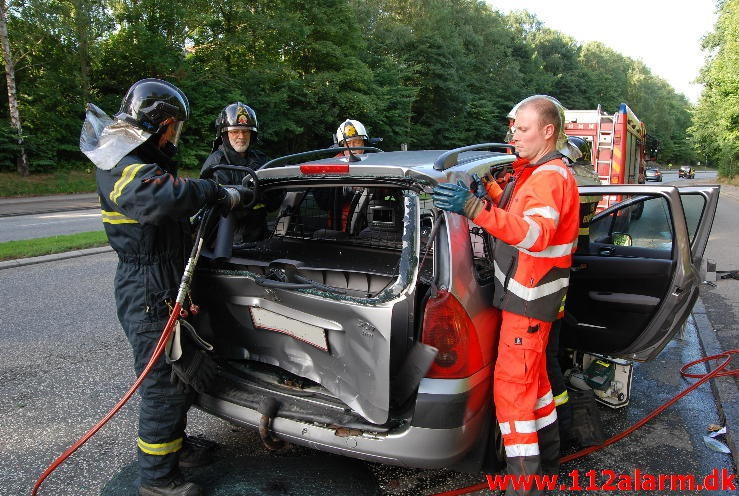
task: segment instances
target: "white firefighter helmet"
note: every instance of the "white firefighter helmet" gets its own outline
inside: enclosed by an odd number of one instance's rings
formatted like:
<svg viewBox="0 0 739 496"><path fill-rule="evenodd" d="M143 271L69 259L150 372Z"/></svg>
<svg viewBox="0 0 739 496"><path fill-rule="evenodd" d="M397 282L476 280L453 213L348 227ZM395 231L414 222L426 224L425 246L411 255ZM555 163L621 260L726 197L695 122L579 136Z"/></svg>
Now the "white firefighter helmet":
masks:
<svg viewBox="0 0 739 496"><path fill-rule="evenodd" d="M554 97L547 95L533 95L522 100L515 105L514 106L507 115L511 127L506 137L506 142L511 142L515 124L515 117L518 110L523 104L534 99L543 98L550 100L558 109L560 117L560 131L556 141L555 149L560 150L565 149L567 137L564 132L565 114L566 108Z"/></svg>
<svg viewBox="0 0 739 496"><path fill-rule="evenodd" d="M357 120L348 119L339 125L339 126L334 137L334 140L337 145L341 145L347 139L359 138L367 141L369 137L363 124Z"/></svg>

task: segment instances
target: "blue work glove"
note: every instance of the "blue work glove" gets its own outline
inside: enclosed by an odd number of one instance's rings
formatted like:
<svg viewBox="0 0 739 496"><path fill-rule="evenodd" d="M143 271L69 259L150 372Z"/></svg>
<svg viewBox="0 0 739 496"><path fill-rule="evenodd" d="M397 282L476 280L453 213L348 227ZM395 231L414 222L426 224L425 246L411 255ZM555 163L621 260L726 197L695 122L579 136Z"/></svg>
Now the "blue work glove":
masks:
<svg viewBox="0 0 739 496"><path fill-rule="evenodd" d="M471 219L477 216L485 205L483 201L475 196L460 179L457 184L447 183L443 183L436 186L433 190L432 197L436 208L463 215Z"/></svg>

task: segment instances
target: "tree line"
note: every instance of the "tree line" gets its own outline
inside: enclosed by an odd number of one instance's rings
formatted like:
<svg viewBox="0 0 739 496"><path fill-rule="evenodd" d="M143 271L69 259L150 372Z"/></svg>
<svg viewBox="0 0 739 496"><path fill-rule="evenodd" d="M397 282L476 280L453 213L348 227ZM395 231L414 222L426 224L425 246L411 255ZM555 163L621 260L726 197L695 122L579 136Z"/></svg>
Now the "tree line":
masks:
<svg viewBox="0 0 739 496"><path fill-rule="evenodd" d="M705 85L701 97L693 112L693 125L689 130L699 152L698 159L718 164L720 174L729 178L739 174L739 0L719 0L717 3L719 15L713 32L704 38L703 47L709 55L698 80Z"/></svg>
<svg viewBox="0 0 739 496"><path fill-rule="evenodd" d="M539 92L557 97L567 108L616 110L621 101L627 103L661 143L659 161L680 163L696 159L687 131L693 122L689 102L641 62L628 58L597 42L581 43L562 33L548 28L529 12L502 14L483 0L190 0L184 3L167 0L1 0L13 62L24 149L32 172L87 165L77 146L86 102L93 102L111 114L117 113L124 91L139 78L158 77L176 84L189 96L193 116L184 128L178 157L183 166L196 169L210 152L215 117L226 104L239 100L253 107L258 114L260 146L270 157L328 146L338 123L349 117L364 122L372 136L385 138L381 146L390 151L407 142L409 149L444 148L504 139L508 110L522 98ZM0 94L0 170L15 170L19 149L16 130L10 122L8 94Z"/></svg>

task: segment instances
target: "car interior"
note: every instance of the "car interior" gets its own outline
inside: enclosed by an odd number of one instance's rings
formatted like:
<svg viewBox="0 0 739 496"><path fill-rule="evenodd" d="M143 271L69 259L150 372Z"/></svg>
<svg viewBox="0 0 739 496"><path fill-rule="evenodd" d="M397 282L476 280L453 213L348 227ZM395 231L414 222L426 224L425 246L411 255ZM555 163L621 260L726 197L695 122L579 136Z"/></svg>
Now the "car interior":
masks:
<svg viewBox="0 0 739 496"><path fill-rule="evenodd" d="M567 301L566 313L562 335L564 345L593 352L614 354L628 347L643 331L666 295L675 269L673 250L674 233L667 200L661 197L642 196L634 198L596 215L590 227L590 243L588 249L575 253ZM641 215L635 217L634 212L642 208Z"/></svg>

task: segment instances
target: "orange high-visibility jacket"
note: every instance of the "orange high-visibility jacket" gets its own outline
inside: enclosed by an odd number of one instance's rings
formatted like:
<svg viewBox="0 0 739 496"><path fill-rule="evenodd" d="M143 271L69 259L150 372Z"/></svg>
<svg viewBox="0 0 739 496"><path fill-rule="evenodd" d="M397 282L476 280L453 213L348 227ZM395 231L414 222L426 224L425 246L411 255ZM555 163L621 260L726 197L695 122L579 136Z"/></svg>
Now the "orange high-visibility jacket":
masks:
<svg viewBox="0 0 739 496"><path fill-rule="evenodd" d="M494 254L495 280L494 306L507 311L549 322L556 320L562 306L569 282L569 271L572 253L576 250L580 218L579 211L579 196L576 181L570 169L561 159L559 154L552 154L545 157L538 164L528 164L516 171L517 178L510 201L501 209L489 203L472 221L486 230L496 239Z"/></svg>

